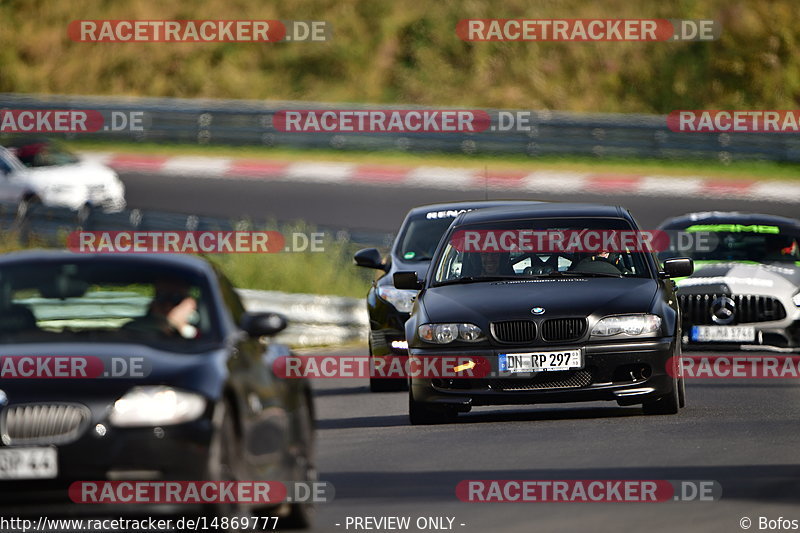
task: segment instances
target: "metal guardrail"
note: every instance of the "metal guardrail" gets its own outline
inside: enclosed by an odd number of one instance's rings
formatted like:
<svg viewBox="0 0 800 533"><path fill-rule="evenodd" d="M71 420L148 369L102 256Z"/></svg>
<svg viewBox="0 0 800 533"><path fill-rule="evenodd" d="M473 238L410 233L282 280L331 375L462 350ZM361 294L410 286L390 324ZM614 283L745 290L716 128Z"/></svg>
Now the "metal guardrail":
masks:
<svg viewBox="0 0 800 533"><path fill-rule="evenodd" d="M236 100L196 100L165 98L84 97L59 95L28 95L0 93L0 109L92 109L107 115L112 111L143 112L143 131L101 131L83 134L98 139L198 144L279 146L308 149L329 148L344 150L401 150L413 152L431 151L473 153L545 155L578 155L600 157L636 157L665 159L694 158L716 159L724 163L742 160L767 160L800 163L800 135L777 133L679 133L668 130L665 116L630 114L581 114L532 110L530 131L520 132L446 133L289 133L277 131L272 124L275 112L288 109L366 109L379 107L360 104L331 104L300 102L271 102ZM426 109L407 106L380 106L381 109Z"/></svg>
<svg viewBox="0 0 800 533"><path fill-rule="evenodd" d="M247 310L259 312L277 312L283 314L288 320L289 326L275 338L279 341L293 346L314 346L342 344L356 342L366 342L369 329L368 316L364 299L344 297L286 293L275 291L265 291L237 289Z"/></svg>
<svg viewBox="0 0 800 533"><path fill-rule="evenodd" d="M256 220L236 220L219 217L133 209L112 213L105 213L99 210L89 211L88 216L67 208L49 207L42 205L33 206L23 219L18 218L18 204L0 203L0 231L16 231L24 241L37 240L53 245L61 245L66 234L79 229L90 231L203 231L261 230L265 228L265 222ZM349 229L325 226L316 226L314 230L323 232L336 241L343 241L365 246L388 248L394 240L394 234L384 232Z"/></svg>

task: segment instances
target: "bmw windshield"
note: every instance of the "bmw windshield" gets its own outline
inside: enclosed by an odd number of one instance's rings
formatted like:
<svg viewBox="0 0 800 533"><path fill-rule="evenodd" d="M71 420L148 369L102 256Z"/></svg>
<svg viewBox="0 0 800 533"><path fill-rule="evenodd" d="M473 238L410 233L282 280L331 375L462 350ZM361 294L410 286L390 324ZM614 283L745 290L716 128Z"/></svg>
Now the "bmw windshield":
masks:
<svg viewBox="0 0 800 533"><path fill-rule="evenodd" d="M627 221L620 219L571 218L567 219L539 219L507 221L455 227L449 235L436 267L434 277L435 284L467 283L474 281L491 281L546 277L584 276L589 277L626 277L645 278L651 276L646 257L647 242L637 241L641 234L632 229Z"/></svg>

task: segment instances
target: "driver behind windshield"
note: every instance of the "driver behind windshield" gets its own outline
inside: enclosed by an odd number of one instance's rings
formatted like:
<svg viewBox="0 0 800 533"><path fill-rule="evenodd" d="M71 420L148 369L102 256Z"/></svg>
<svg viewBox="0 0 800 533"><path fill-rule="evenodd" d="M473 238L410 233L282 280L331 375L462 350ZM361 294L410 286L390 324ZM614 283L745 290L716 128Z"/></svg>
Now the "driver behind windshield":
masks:
<svg viewBox="0 0 800 533"><path fill-rule="evenodd" d="M190 323L197 310L197 302L190 294L190 288L188 284L177 280L161 280L154 283L155 295L151 302L146 315L134 319L123 326L125 330L147 333L159 334L167 337L191 339L198 337L198 329Z"/></svg>
<svg viewBox="0 0 800 533"><path fill-rule="evenodd" d="M513 276L515 273L510 263L509 257L509 253L502 253L482 252L468 254L466 268L461 277L505 276Z"/></svg>
<svg viewBox="0 0 800 533"><path fill-rule="evenodd" d="M800 257L800 250L796 239L783 235L769 235L765 237L764 244L765 252L763 261L797 261Z"/></svg>

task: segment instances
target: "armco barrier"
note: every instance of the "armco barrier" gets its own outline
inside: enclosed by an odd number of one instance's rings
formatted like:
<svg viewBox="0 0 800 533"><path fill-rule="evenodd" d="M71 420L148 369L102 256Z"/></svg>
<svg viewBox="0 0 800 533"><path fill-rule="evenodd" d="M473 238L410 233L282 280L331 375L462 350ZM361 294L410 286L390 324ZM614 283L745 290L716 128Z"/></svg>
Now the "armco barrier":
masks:
<svg viewBox="0 0 800 533"><path fill-rule="evenodd" d="M38 205L31 207L24 220L18 219L17 204L0 203L0 231L17 230L23 239L33 236L46 244L61 245L66 234L79 228L88 231L202 231L257 230L264 229L263 222L254 220L234 220L221 217L132 209L114 213L105 213L100 210L92 210L82 217L81 213L65 208ZM348 229L324 226L316 226L313 230L324 232L336 241L345 241L365 246L387 247L393 242L394 234L384 232Z"/></svg>
<svg viewBox="0 0 800 533"><path fill-rule="evenodd" d="M716 159L724 163L739 160L768 160L790 162L800 162L800 135L767 133L678 133L670 131L664 115L616 114L581 114L545 111L531 111L531 128L523 132L441 133L289 133L277 131L272 122L277 111L290 109L366 109L380 107L357 104L332 104L301 102L276 102L229 100L195 100L168 98L85 97L60 95L32 95L1 93L0 109L93 109L107 115L112 111L142 112L142 131L100 131L82 135L98 139L168 143L281 146L307 149L320 148L371 150L402 150L411 152L434 151L472 153L546 155L578 155L599 157L635 157L669 159L692 158ZM426 109L419 106L380 106L381 109Z"/></svg>
<svg viewBox="0 0 800 533"><path fill-rule="evenodd" d="M239 289L238 292L248 310L262 312L267 311L280 313L288 318L289 327L276 338L280 341L295 346L333 345L359 341L365 342L368 334L368 317L364 299L304 294L293 294L274 291L263 291Z"/></svg>

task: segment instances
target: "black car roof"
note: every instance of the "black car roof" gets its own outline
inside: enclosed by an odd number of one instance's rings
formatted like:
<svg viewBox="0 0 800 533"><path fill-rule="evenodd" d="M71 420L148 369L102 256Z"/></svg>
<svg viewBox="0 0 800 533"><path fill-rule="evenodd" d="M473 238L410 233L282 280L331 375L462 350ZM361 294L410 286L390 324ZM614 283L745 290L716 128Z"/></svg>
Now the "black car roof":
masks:
<svg viewBox="0 0 800 533"><path fill-rule="evenodd" d="M778 225L787 228L792 228L800 231L800 220L774 215L754 213L712 211L708 212L701 212L691 213L665 220L658 228L665 229L683 228L695 224L731 223L751 225L755 224L760 225Z"/></svg>
<svg viewBox="0 0 800 533"><path fill-rule="evenodd" d="M497 207L521 205L520 206L537 204L541 202L534 200L476 200L472 201L464 201L430 204L415 207L410 210L407 216L411 218L431 212L468 209L484 209Z"/></svg>
<svg viewBox="0 0 800 533"><path fill-rule="evenodd" d="M198 257L178 254L102 254L76 253L65 250L46 250L36 249L12 252L0 255L0 266L15 265L22 263L46 263L51 262L55 263L68 261L73 263L88 262L99 260L129 264L141 264L143 268L147 265L181 267L191 270L200 271L210 276L214 276L214 270L208 262Z"/></svg>
<svg viewBox="0 0 800 533"><path fill-rule="evenodd" d="M632 220L626 209L617 206L583 203L540 203L534 204L506 207L500 207L476 210L464 213L457 218L453 225L462 225L515 219L534 218L583 217L623 218L627 220Z"/></svg>

